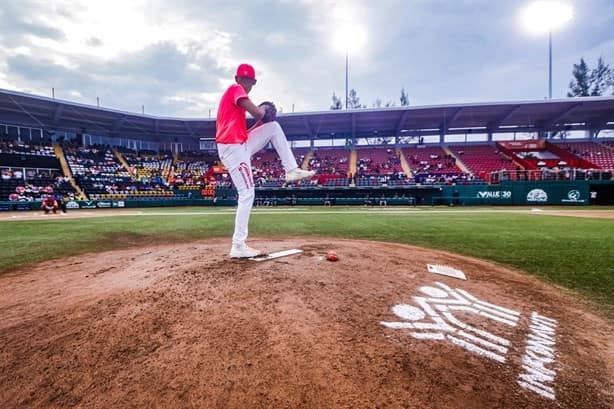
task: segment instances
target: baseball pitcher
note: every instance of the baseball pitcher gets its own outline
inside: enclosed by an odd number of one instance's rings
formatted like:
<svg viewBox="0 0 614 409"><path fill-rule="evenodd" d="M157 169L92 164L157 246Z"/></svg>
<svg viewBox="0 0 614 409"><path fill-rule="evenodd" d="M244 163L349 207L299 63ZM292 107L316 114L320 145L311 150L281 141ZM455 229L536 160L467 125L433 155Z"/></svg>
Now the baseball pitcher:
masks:
<svg viewBox="0 0 614 409"><path fill-rule="evenodd" d="M271 141L280 158L286 174L286 180L290 182L311 178L316 172L300 169L287 141L285 134L276 119L276 108L272 102L264 102L257 107L249 98L248 94L256 83L255 69L249 64L240 64L235 75L236 84L231 85L225 92L220 100L216 125L216 140L219 156L223 164L227 169L238 192L238 206L235 219L235 226L230 254L230 258L246 258L258 256L261 252L250 247L245 243L248 236L248 225L255 194L251 165L251 157ZM247 130L246 112L257 120L256 125Z"/></svg>

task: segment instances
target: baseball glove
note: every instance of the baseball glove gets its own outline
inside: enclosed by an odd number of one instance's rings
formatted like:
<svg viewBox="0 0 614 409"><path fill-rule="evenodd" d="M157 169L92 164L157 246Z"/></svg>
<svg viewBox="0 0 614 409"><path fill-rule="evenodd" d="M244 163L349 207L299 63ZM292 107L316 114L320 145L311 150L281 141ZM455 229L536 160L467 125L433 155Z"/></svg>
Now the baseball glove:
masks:
<svg viewBox="0 0 614 409"><path fill-rule="evenodd" d="M265 109L265 114L262 118L261 121L265 123L271 122L276 120L277 111L276 107L274 103L269 101L264 101L258 106L260 107L264 107Z"/></svg>

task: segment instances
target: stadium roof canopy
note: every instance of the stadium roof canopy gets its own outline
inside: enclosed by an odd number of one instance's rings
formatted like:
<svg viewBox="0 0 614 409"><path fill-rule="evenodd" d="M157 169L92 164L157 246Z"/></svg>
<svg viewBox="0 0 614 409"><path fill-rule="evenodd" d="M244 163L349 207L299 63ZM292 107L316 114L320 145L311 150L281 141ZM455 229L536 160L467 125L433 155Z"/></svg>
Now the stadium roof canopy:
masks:
<svg viewBox="0 0 614 409"><path fill-rule="evenodd" d="M368 109L338 110L315 112L280 114L278 120L290 140L301 140L398 136L414 136L462 134L483 134L521 132L543 132L567 130L587 130L595 132L606 129L614 129L614 97L591 97L533 101L459 104ZM104 108L0 89L0 122L15 125L37 127L47 130L58 130L107 136L119 136L152 141L168 141L176 138L185 141L193 141L203 138L213 138L215 133L215 119L174 118L139 114Z"/></svg>

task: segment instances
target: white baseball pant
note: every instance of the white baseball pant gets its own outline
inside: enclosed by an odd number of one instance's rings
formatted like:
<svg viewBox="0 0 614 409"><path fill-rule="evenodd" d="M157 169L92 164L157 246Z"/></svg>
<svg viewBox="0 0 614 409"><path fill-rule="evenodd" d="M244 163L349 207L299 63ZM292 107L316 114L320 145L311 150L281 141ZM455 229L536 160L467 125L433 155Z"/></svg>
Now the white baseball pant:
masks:
<svg viewBox="0 0 614 409"><path fill-rule="evenodd" d="M283 130L277 121L272 121L256 128L249 132L247 142L242 144L217 144L219 156L223 164L227 169L238 192L238 205L235 220L235 227L232 241L232 245L242 245L248 237L248 224L255 196L255 192L251 167L251 156L262 149L271 141L280 158L285 171L287 172L298 167L297 163Z"/></svg>

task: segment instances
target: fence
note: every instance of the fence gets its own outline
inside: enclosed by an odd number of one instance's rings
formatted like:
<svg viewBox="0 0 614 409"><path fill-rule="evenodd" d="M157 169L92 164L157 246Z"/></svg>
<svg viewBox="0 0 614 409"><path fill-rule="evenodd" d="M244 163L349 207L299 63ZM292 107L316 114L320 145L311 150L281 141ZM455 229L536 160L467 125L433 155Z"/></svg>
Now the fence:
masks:
<svg viewBox="0 0 614 409"><path fill-rule="evenodd" d="M568 169L553 169L531 170L520 170L510 171L504 170L491 173L488 182L491 184L498 184L502 182L515 181L562 181L591 180L607 181L614 180L614 170L604 170L582 169L570 168Z"/></svg>

